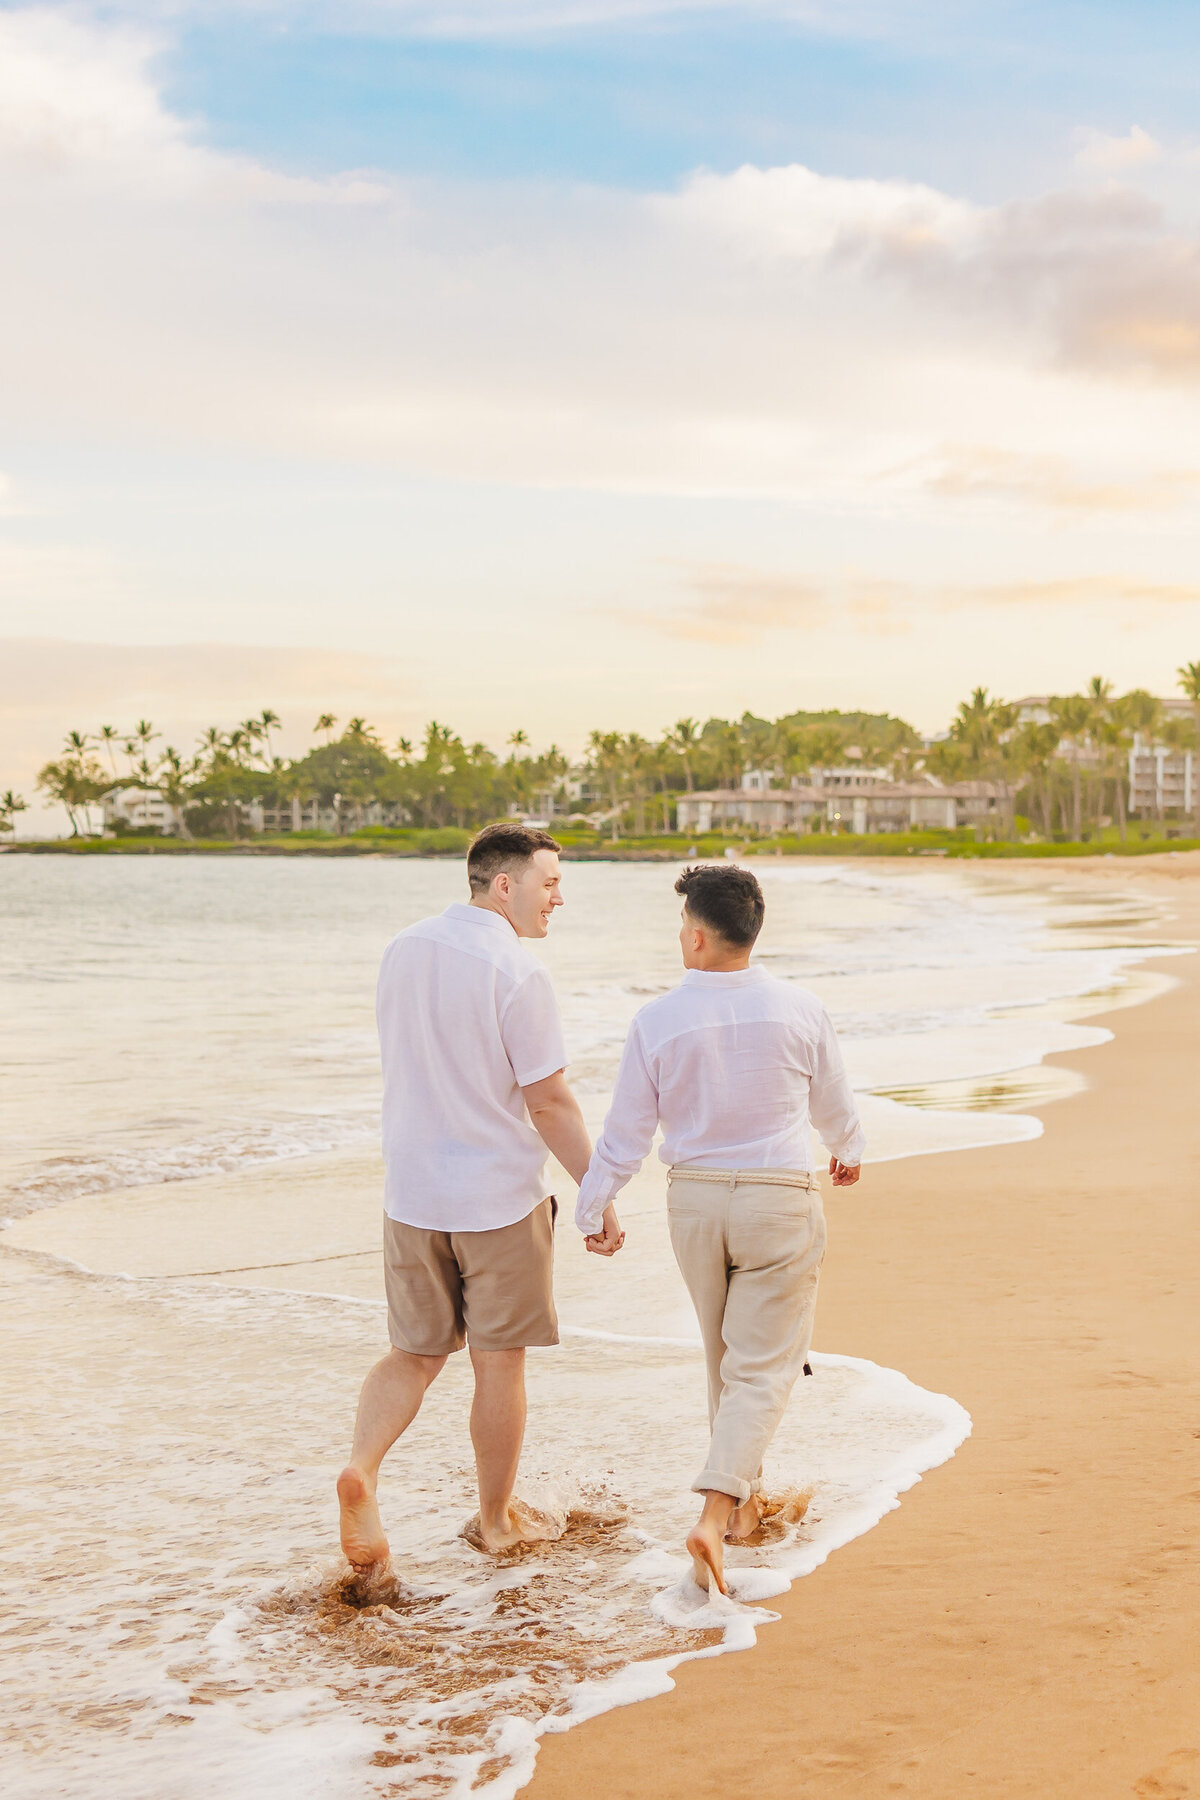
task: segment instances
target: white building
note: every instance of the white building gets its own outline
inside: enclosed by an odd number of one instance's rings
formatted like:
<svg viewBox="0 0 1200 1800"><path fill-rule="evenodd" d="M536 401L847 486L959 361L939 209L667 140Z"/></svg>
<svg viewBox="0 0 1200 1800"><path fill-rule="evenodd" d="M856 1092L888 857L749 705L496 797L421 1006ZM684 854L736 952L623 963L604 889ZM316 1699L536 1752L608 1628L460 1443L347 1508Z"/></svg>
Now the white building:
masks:
<svg viewBox="0 0 1200 1800"><path fill-rule="evenodd" d="M677 830L703 834L723 827L761 833L809 831L817 824L831 831L855 833L961 828L998 820L1001 811L998 789L986 782L942 784L927 775L909 784L876 779L848 787L793 784L786 788L714 789L676 796Z"/></svg>
<svg viewBox="0 0 1200 1800"><path fill-rule="evenodd" d="M1170 813L1191 814L1195 805L1196 781L1195 756L1192 750L1169 749L1136 733L1129 753L1128 772L1131 814L1160 817Z"/></svg>
<svg viewBox="0 0 1200 1800"><path fill-rule="evenodd" d="M158 790L132 786L114 788L101 797L104 833L118 834L124 829L155 829L163 835L172 835L179 830L179 813Z"/></svg>

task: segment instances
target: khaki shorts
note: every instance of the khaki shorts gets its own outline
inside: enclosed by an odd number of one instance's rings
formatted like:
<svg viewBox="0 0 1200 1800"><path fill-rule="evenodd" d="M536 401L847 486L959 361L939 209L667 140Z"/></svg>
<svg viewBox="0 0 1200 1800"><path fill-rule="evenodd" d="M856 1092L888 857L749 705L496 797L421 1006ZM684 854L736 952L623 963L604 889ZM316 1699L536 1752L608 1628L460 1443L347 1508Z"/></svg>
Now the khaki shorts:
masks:
<svg viewBox="0 0 1200 1800"><path fill-rule="evenodd" d="M557 1203L552 1196L536 1206L526 1218L494 1231L445 1232L403 1224L384 1215L384 1269L391 1346L417 1355L442 1356L462 1348L466 1342L483 1351L554 1345L560 1341L553 1295L553 1245Z"/></svg>

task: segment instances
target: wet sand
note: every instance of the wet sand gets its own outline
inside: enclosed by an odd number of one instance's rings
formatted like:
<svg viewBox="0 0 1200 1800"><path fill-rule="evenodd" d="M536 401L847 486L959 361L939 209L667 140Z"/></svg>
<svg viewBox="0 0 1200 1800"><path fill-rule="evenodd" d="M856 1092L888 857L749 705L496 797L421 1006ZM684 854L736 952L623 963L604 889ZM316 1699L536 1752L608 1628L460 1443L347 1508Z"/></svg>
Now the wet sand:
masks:
<svg viewBox="0 0 1200 1800"><path fill-rule="evenodd" d="M674 1692L544 1740L527 1799L678 1800L751 1793L759 1800L820 1796L1090 1800L1189 1800L1200 1795L1200 1580L1195 1549L1200 1521L1200 1058L1200 957L1159 963L1179 984L1167 995L1113 1017L1114 1042L1065 1059L1086 1075L1087 1091L1045 1107L1045 1137L1026 1144L913 1159L871 1169L853 1195L834 1201L816 1345L872 1358L962 1402L974 1418L973 1437L891 1515L793 1588L753 1651L680 1667ZM1174 917L1147 937L1200 944L1200 853L1125 863L991 865L995 880L1122 884L1164 900Z"/></svg>

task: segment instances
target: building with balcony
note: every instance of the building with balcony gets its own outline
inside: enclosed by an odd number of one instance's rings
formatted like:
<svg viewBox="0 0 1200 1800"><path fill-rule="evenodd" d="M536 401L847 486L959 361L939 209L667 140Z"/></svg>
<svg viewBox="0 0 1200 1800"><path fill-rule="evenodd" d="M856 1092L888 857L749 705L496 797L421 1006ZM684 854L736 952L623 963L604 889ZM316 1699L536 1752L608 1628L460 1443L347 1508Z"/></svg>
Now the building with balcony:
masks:
<svg viewBox="0 0 1200 1800"><path fill-rule="evenodd" d="M1135 816L1162 818L1169 814L1192 814L1195 804L1197 771L1195 753L1190 749L1171 749L1135 734L1128 761L1129 811Z"/></svg>

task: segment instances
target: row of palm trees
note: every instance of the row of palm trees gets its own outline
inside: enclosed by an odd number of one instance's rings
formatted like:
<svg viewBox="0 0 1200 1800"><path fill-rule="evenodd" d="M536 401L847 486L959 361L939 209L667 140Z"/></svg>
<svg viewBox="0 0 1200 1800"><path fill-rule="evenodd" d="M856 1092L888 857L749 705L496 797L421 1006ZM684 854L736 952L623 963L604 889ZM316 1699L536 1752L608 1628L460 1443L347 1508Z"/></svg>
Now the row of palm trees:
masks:
<svg viewBox="0 0 1200 1800"><path fill-rule="evenodd" d="M947 740L933 747L926 760L928 769L944 777L968 777L993 781L999 790L1010 833L1015 829L1015 807L1019 798L1043 833L1078 841L1113 821L1122 840L1127 834L1131 798L1128 783L1129 753L1135 741L1174 753L1194 752L1193 802L1196 831L1200 836L1200 660L1179 667L1177 681L1192 709L1191 720L1169 715L1161 701L1142 688L1117 696L1108 680L1095 676L1083 693L1049 698L1043 719L1020 720L1019 709L978 689L959 707ZM1164 822L1160 802L1157 823Z"/></svg>
<svg viewBox="0 0 1200 1800"><path fill-rule="evenodd" d="M1021 720L1018 708L979 689L959 707L947 738L929 745L904 720L885 714L798 711L773 721L746 712L739 720L681 718L655 741L634 733L593 730L584 757L574 765L556 744L535 755L523 729L512 732L503 755L435 720L428 723L418 744L403 736L388 746L365 718L321 713L312 731L320 741L302 757L286 760L274 748L281 719L270 707L230 728L206 728L190 754L162 741L152 722L142 718L128 733L110 725L68 732L60 755L39 771L38 788L65 806L73 834L92 832L99 801L115 786L158 792L172 809L184 835L238 832L250 801L281 810L294 800L332 810L338 830L359 826L373 801L421 827L474 826L512 810L577 810L639 835L671 831L675 799L681 792L738 785L746 768L763 769L778 784L851 759L902 779L927 773L944 780L973 779L995 783L1010 833L1021 806L1040 831L1079 839L1110 816L1124 834L1130 805L1125 773L1132 739L1200 750L1200 661L1179 669L1180 685L1192 704L1193 721L1167 717L1161 702L1142 689L1119 696L1098 676L1083 693L1050 699L1043 718ZM0 799L0 830L11 830L25 802L11 792Z"/></svg>

